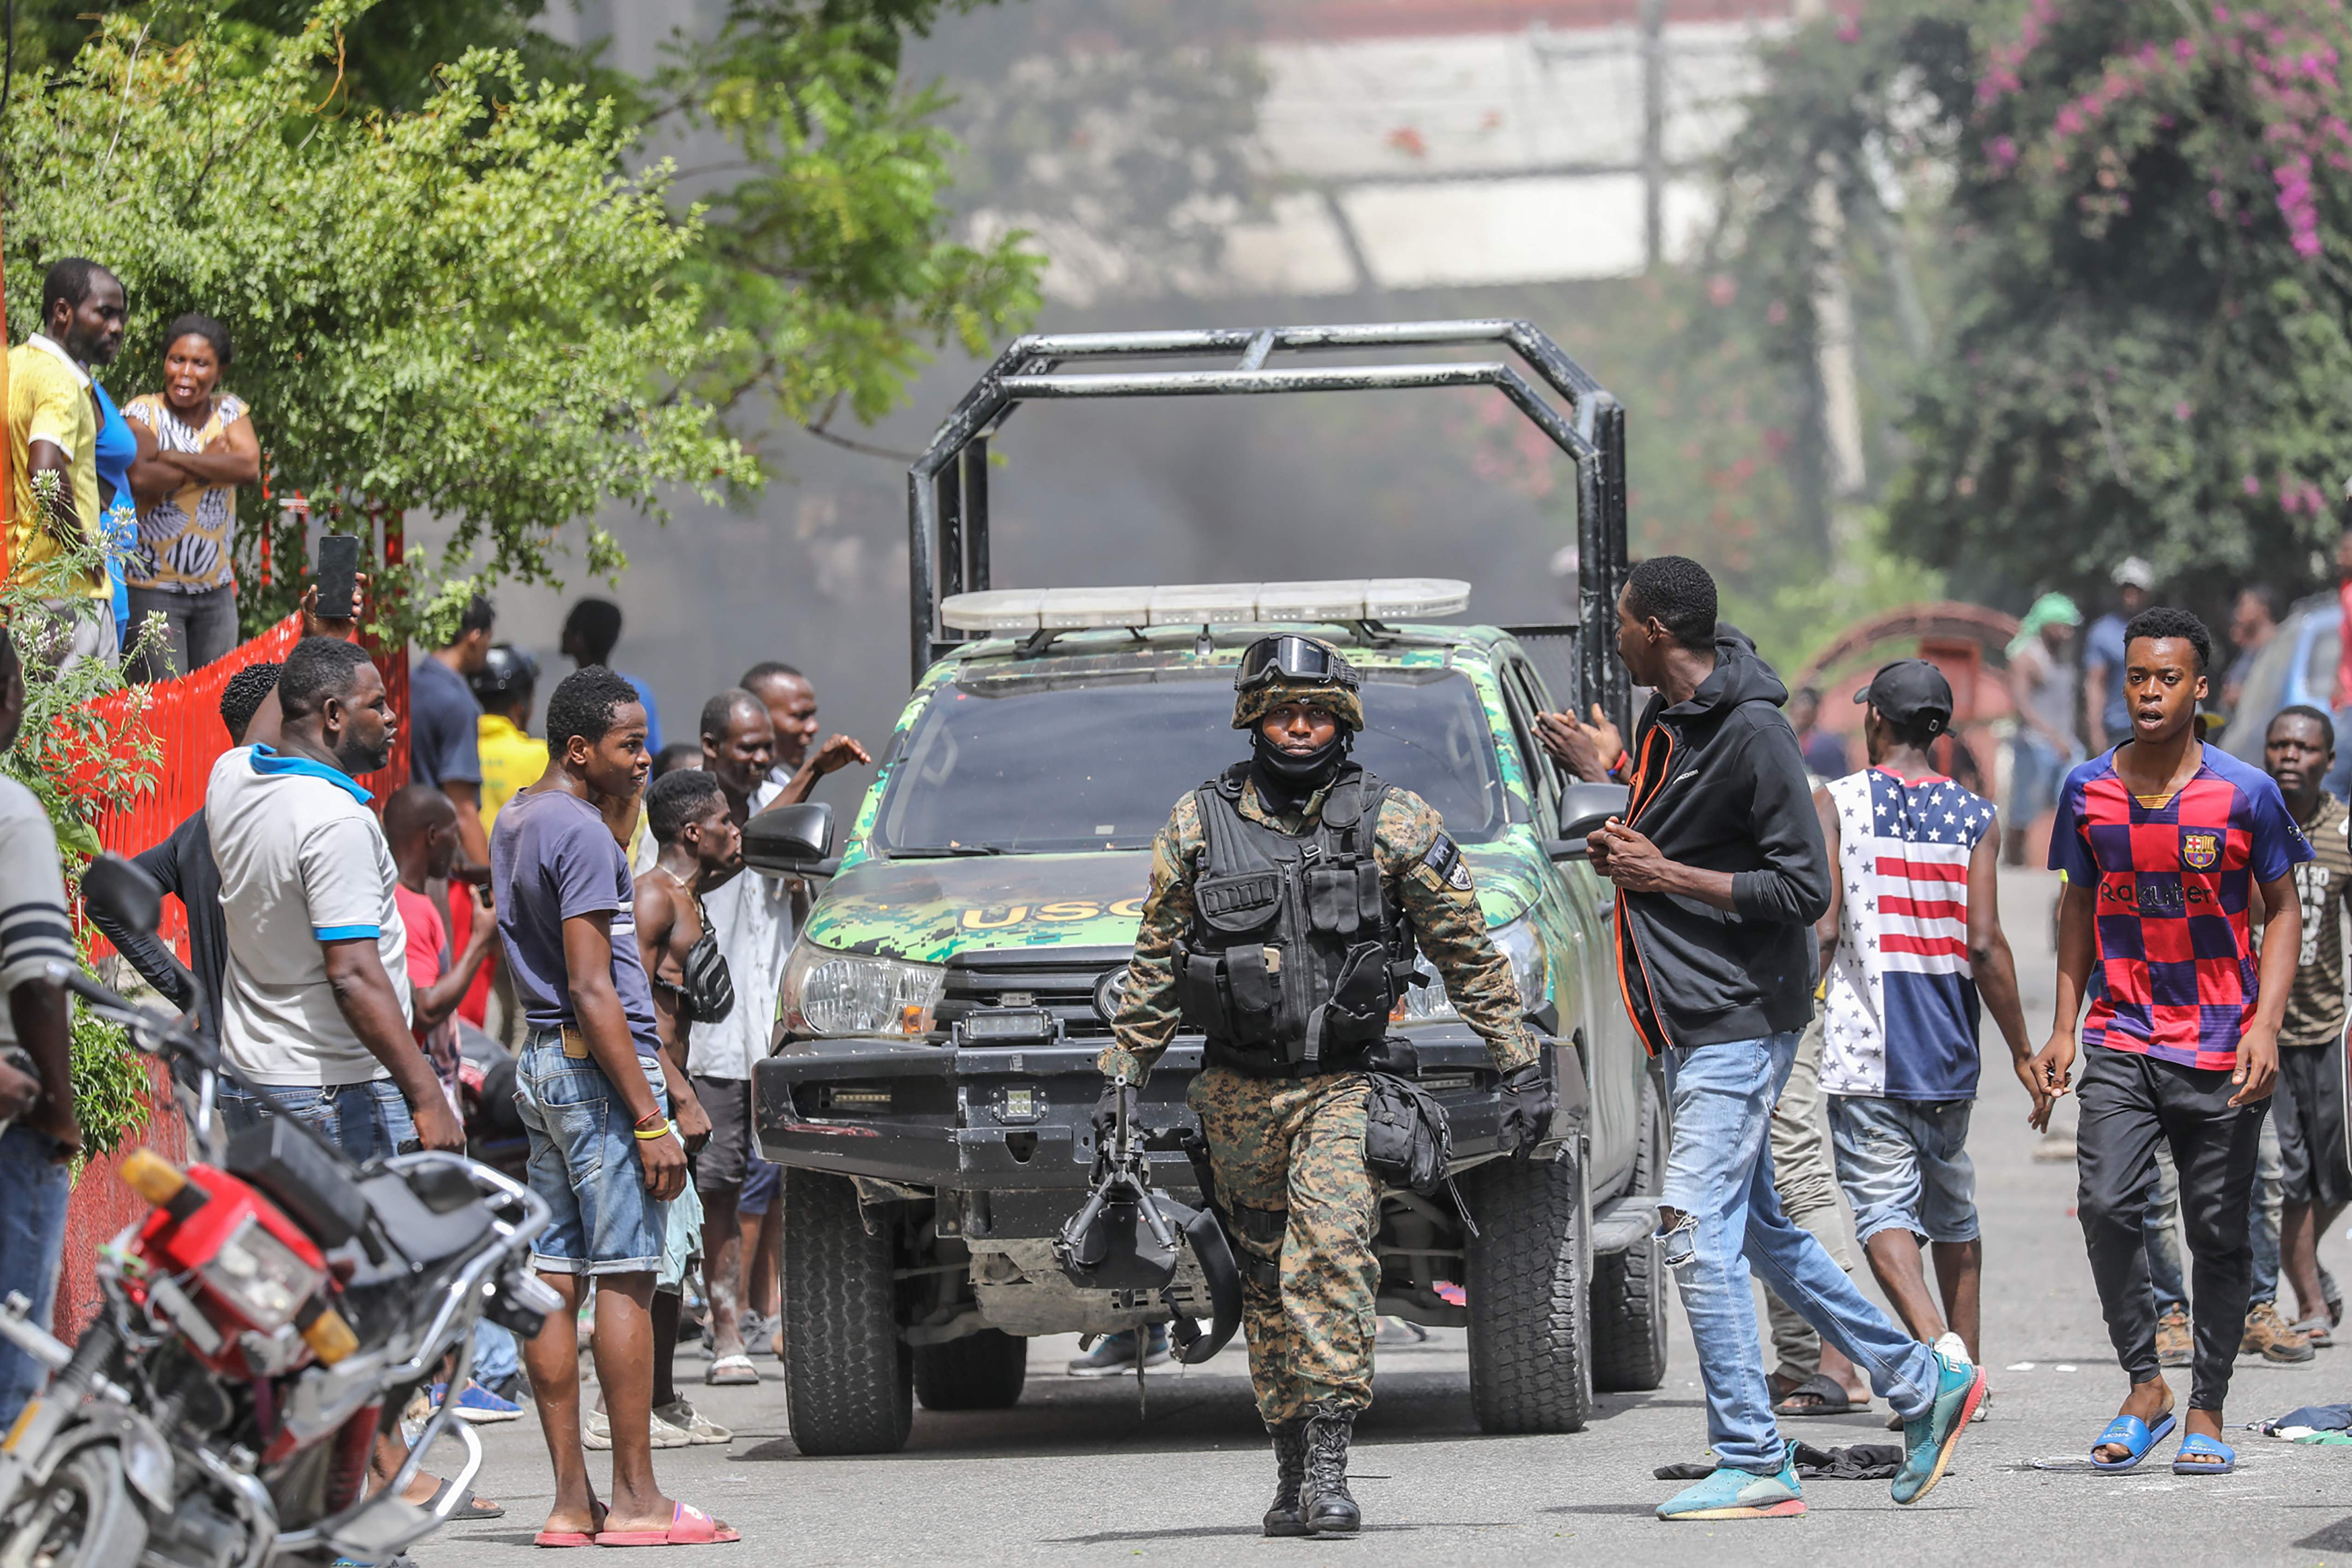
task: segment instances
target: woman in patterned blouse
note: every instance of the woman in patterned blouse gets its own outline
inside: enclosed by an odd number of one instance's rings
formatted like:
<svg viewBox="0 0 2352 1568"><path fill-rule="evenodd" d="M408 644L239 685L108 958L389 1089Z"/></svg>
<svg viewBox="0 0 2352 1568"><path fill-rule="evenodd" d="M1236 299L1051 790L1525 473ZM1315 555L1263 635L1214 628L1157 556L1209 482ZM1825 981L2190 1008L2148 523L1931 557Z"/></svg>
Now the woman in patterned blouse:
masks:
<svg viewBox="0 0 2352 1568"><path fill-rule="evenodd" d="M190 671L226 654L238 641L233 557L236 486L259 479L260 450L247 408L239 397L220 391L220 381L232 358L227 329L210 317L191 312L173 321L164 337L164 391L135 397L123 409L140 445L129 476L139 515L139 541L125 568L132 627L142 626L150 615L162 615L167 623L169 668L133 668L134 678L162 679Z"/></svg>

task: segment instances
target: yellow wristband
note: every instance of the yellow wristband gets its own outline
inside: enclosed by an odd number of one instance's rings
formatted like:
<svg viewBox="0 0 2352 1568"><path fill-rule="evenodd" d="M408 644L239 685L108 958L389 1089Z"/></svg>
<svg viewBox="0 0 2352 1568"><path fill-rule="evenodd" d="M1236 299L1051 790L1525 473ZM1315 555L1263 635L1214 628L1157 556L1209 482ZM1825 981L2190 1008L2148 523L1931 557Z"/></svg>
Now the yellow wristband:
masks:
<svg viewBox="0 0 2352 1568"><path fill-rule="evenodd" d="M641 1141L653 1141L667 1137L670 1134L670 1128L667 1125L648 1131L640 1129L635 1131L635 1137Z"/></svg>

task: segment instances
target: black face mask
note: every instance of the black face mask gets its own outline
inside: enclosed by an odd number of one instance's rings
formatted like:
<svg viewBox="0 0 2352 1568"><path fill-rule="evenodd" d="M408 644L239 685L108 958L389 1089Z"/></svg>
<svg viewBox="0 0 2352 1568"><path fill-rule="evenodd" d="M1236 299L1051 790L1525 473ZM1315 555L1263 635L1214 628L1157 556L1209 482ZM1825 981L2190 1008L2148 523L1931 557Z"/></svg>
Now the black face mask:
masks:
<svg viewBox="0 0 2352 1568"><path fill-rule="evenodd" d="M1289 752L1266 738L1262 729L1253 731L1253 776L1263 798L1276 810L1289 810L1330 781L1350 751L1352 733L1342 728L1331 742L1311 752L1301 755Z"/></svg>

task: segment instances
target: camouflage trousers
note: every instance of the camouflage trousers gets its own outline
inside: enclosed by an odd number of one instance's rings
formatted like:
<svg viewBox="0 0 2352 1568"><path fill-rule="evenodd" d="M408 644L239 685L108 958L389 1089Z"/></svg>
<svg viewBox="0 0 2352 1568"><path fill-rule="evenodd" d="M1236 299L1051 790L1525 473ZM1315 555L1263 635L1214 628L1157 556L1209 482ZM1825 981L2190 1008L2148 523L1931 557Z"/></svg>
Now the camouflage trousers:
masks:
<svg viewBox="0 0 2352 1568"><path fill-rule="evenodd" d="M1342 1074L1301 1079L1259 1079L1212 1066L1196 1075L1187 1099L1202 1123L1220 1194L1244 1253L1244 1322L1258 1411L1269 1426L1299 1419L1311 1403L1327 1400L1358 1410L1370 1405L1379 1267L1372 1245L1381 1185L1366 1167L1363 1152L1368 1089L1361 1074ZM1278 1266L1278 1289L1251 1279L1250 1258Z"/></svg>

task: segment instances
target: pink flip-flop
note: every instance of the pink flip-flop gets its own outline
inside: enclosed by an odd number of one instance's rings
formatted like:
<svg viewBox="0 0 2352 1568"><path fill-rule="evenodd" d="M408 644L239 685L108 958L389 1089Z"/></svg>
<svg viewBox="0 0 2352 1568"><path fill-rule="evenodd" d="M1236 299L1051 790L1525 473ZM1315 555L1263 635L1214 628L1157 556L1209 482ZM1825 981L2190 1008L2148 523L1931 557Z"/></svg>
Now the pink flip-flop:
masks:
<svg viewBox="0 0 2352 1568"><path fill-rule="evenodd" d="M667 1531L604 1531L595 1534L593 1544L603 1547L672 1546L727 1543L740 1541L740 1533L695 1507L681 1502L676 1503L673 1522Z"/></svg>
<svg viewBox="0 0 2352 1568"><path fill-rule="evenodd" d="M542 1530L534 1536L533 1546L543 1548L589 1547L597 1544L593 1529L587 1531L555 1531ZM602 1502L592 1503L592 1516L599 1528L609 1511Z"/></svg>

